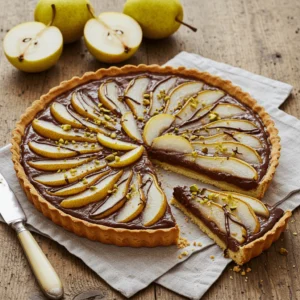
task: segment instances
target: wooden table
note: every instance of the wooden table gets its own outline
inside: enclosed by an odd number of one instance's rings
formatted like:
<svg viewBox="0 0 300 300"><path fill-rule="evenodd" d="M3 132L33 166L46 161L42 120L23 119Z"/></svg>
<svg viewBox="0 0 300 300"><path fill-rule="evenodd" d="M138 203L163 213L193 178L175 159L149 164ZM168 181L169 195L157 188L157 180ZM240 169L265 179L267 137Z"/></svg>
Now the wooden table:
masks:
<svg viewBox="0 0 300 300"><path fill-rule="evenodd" d="M198 53L206 57L246 69L255 73L286 82L294 86L294 92L282 107L283 110L300 118L300 0L187 0L183 1L185 12L185 20L198 28L198 32L194 33L186 28L181 28L173 37L160 41L145 40L138 52L128 63L162 64L182 50ZM300 212L298 209L294 215L287 231L278 242L258 258L252 260L248 265L252 269L246 282L244 277L232 271L233 264L229 266L218 281L206 294L203 299L300 299L300 238ZM82 41L65 46L62 57L55 67L44 73L30 75L18 71L9 64L1 50L0 71L0 93L1 97L0 108L0 122L1 126L0 137L1 146L9 143L11 132L20 116L29 105L42 94L47 92L50 88L71 77L106 66L93 59ZM124 299L121 295L110 287L79 260L70 254L62 247L49 239L35 235L37 240L62 279L64 286L66 299ZM13 231L1 223L0 228L0 299L44 299L29 268ZM20 23L32 20L36 1L0 0L0 33L2 41L7 30ZM183 298L155 284L153 284L136 295L133 299L181 299ZM96 12L113 11L122 11L123 0L93 0ZM91 290L98 290L98 297L76 296ZM289 250L288 256L281 256L278 252L281 246ZM292 232L299 232L297 237Z"/></svg>

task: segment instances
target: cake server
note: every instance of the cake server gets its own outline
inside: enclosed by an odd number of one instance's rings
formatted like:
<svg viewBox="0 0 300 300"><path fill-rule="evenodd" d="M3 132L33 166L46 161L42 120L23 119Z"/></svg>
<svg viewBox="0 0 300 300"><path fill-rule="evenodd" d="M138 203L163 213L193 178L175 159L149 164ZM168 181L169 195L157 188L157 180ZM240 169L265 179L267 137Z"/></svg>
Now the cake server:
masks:
<svg viewBox="0 0 300 300"><path fill-rule="evenodd" d="M26 217L24 212L16 197L1 173L0 174L0 193L1 197L0 202L0 212L5 222L15 230L34 274L44 294L51 299L61 299L63 296L63 289L62 284L57 274L36 241L26 227L25 228Z"/></svg>

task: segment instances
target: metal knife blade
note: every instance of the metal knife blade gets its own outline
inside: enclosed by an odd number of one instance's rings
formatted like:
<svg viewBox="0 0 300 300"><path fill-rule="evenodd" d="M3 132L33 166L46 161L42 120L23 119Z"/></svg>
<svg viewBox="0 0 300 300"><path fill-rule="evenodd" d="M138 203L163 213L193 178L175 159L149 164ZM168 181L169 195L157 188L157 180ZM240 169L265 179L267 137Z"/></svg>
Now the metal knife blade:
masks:
<svg viewBox="0 0 300 300"><path fill-rule="evenodd" d="M18 200L6 181L2 174L0 172L0 213L7 224L11 224L16 222L17 221L26 221L26 217L24 212Z"/></svg>

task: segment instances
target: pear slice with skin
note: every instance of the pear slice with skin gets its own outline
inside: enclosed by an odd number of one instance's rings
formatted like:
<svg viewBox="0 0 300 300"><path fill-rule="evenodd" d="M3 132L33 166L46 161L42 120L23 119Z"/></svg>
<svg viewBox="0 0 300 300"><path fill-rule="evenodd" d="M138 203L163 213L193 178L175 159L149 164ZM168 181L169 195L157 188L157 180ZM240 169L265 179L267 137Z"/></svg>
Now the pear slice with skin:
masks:
<svg viewBox="0 0 300 300"><path fill-rule="evenodd" d="M111 138L101 133L98 133L97 136L98 142L102 145L108 148L115 150L131 150L136 148L139 146L134 144L126 142Z"/></svg>
<svg viewBox="0 0 300 300"><path fill-rule="evenodd" d="M122 115L121 122L122 127L123 129L130 138L136 141L141 142L142 142L142 137L141 135L135 119L132 112L130 110Z"/></svg>
<svg viewBox="0 0 300 300"><path fill-rule="evenodd" d="M54 196L69 196L81 193L88 189L91 186L103 177L107 175L110 171L108 170L103 172L89 176L76 183L64 188L60 188L55 190L47 190L47 193Z"/></svg>
<svg viewBox="0 0 300 300"><path fill-rule="evenodd" d="M145 143L149 146L150 146L155 138L159 136L166 130L171 126L175 119L176 118L172 115L168 114L161 114L154 116L149 119L146 124L143 131L143 139Z"/></svg>
<svg viewBox="0 0 300 300"><path fill-rule="evenodd" d="M122 174L124 175L122 176L117 184L117 190L107 199L103 205L102 205L95 211L89 216L93 218L100 219L106 217L112 214L121 208L125 203L127 199L126 198L126 194L128 193L130 184L133 176L133 171L131 170Z"/></svg>
<svg viewBox="0 0 300 300"><path fill-rule="evenodd" d="M205 148L205 154L211 154L215 156L219 156L230 157L232 156L249 163L252 164L258 164L262 162L262 160L260 156L257 152L257 151L250 147L237 142L225 142L206 144L202 142L193 142L191 143L194 148L194 149L199 150L203 152Z"/></svg>
<svg viewBox="0 0 300 300"><path fill-rule="evenodd" d="M143 190L141 187L142 183L141 175L138 172L137 174L133 176L132 182L130 190L130 193L125 196L127 196L127 200L124 205L120 210L118 214L115 218L115 221L121 223L125 223L129 222L139 216L143 210L145 206L146 200Z"/></svg>
<svg viewBox="0 0 300 300"><path fill-rule="evenodd" d="M167 199L164 193L160 187L156 178L153 174L147 174L143 175L143 181L144 183L148 182L145 186L144 190L147 190L146 199L147 197L146 205L142 215L142 222L144 226L150 226L156 223L160 219L162 218L165 213L167 206Z"/></svg>
<svg viewBox="0 0 300 300"><path fill-rule="evenodd" d="M149 115L152 116L157 112L160 112L165 105L165 102L163 95L167 96L172 88L175 84L177 80L177 78L175 77L171 77L166 80L163 80L160 82L158 84L155 88L152 95L151 100L149 112Z"/></svg>
<svg viewBox="0 0 300 300"><path fill-rule="evenodd" d="M165 110L165 113L172 114L177 110L178 105L182 105L183 102L185 98L189 98L195 95L200 92L204 84L201 82L195 82L191 81L193 82L186 82L181 84L174 89L172 91L169 96L170 98L167 103Z"/></svg>
<svg viewBox="0 0 300 300"><path fill-rule="evenodd" d="M68 143L67 145L63 145L59 147L62 148L60 149L65 148L77 151L78 154L84 154L95 153L100 152L103 148L97 143L89 143L85 142L85 143L74 142L72 143Z"/></svg>
<svg viewBox="0 0 300 300"><path fill-rule="evenodd" d="M87 158L78 158L59 160L44 160L32 161L28 161L28 164L32 167L39 170L50 171L55 171L63 169L68 169L77 167L94 159L96 158L94 157L89 157Z"/></svg>
<svg viewBox="0 0 300 300"><path fill-rule="evenodd" d="M186 153L190 153L194 151L193 147L189 141L183 137L170 134L166 134L166 135L161 136L154 139L152 144L152 148L160 150L164 150L172 152Z"/></svg>
<svg viewBox="0 0 300 300"><path fill-rule="evenodd" d="M125 114L129 109L124 103L124 102L119 100L119 86L113 81L107 81L103 83L102 83L98 91L98 96L100 101L103 105L103 106L112 111L120 115L121 114Z"/></svg>
<svg viewBox="0 0 300 300"><path fill-rule="evenodd" d="M253 123L252 122L247 120L229 119L222 119L224 120L219 120L211 123L204 126L204 128L209 128L207 129L214 128L220 128L220 127L228 129L234 129L242 131L251 131L257 129L257 126Z"/></svg>
<svg viewBox="0 0 300 300"><path fill-rule="evenodd" d="M50 173L39 175L33 178L36 181L45 185L52 186L61 186L67 184L72 183L83 178L89 174L93 173L102 169L107 166L106 162L104 160L100 160L100 161L95 160L82 165L73 170L73 169L70 170L66 172L62 172Z"/></svg>
<svg viewBox="0 0 300 300"><path fill-rule="evenodd" d="M119 158L119 160L115 160L107 164L111 167L116 168L122 168L134 163L135 162L140 159L140 158L143 154L144 150L145 150L143 146L140 146L126 153Z"/></svg>
<svg viewBox="0 0 300 300"><path fill-rule="evenodd" d="M203 189L200 195L206 196L210 200L221 205L222 206L226 205L227 210L229 210L233 215L237 216L242 224L248 229L251 234L257 233L260 229L260 222L256 216L254 211L250 205L242 200L234 197L229 192L227 195L216 192L212 190L207 189Z"/></svg>
<svg viewBox="0 0 300 300"><path fill-rule="evenodd" d="M144 116L144 111L145 107L143 105L144 94L146 93L150 80L148 77L142 76L134 79L129 83L124 93L125 100L127 104L133 113L137 118L143 118Z"/></svg>
<svg viewBox="0 0 300 300"><path fill-rule="evenodd" d="M66 131L51 122L35 119L34 119L32 123L32 126L35 131L42 136L48 138L55 140L63 139L66 140L71 140L85 142L97 142L96 137L92 136L87 136L87 133L82 131L75 132L73 129Z"/></svg>
<svg viewBox="0 0 300 300"><path fill-rule="evenodd" d="M104 199L108 194L110 190L112 190L114 185L119 179L122 175L124 171L122 170L116 173L111 174L109 174L98 182L96 185L92 186L87 190L82 193L67 198L60 203L61 206L65 208L76 208L84 206L91 203L100 201Z"/></svg>
<svg viewBox="0 0 300 300"><path fill-rule="evenodd" d="M236 158L230 157L214 157L204 156L198 155L194 156L191 154L187 154L184 159L195 164L204 169L215 172L219 172L234 176L239 178L251 180L257 180L258 175L256 170L252 166L245 162Z"/></svg>

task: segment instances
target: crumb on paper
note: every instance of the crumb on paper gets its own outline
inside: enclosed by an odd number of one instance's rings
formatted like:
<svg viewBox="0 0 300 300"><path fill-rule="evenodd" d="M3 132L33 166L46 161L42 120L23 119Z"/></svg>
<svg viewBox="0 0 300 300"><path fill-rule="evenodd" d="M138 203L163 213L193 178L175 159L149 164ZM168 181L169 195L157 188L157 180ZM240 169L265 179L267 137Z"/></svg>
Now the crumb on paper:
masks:
<svg viewBox="0 0 300 300"><path fill-rule="evenodd" d="M234 277L230 276L230 279L233 280L233 278Z"/></svg>
<svg viewBox="0 0 300 300"><path fill-rule="evenodd" d="M211 254L210 259L214 260L215 258L216 257L212 255Z"/></svg>
<svg viewBox="0 0 300 300"><path fill-rule="evenodd" d="M293 235L296 236L297 236L297 232L293 232Z"/></svg>
<svg viewBox="0 0 300 300"><path fill-rule="evenodd" d="M279 253L284 256L287 256L288 254L288 253L287 249L286 249L282 247L281 249L280 247Z"/></svg>
<svg viewBox="0 0 300 300"><path fill-rule="evenodd" d="M183 256L187 256L189 254L187 253L189 252L185 251L180 254Z"/></svg>
<svg viewBox="0 0 300 300"><path fill-rule="evenodd" d="M246 274L245 270L244 272L243 270L240 274L243 276L247 275Z"/></svg>
<svg viewBox="0 0 300 300"><path fill-rule="evenodd" d="M239 273L241 270L240 266L236 265L238 266L234 266L232 270L237 273Z"/></svg>
<svg viewBox="0 0 300 300"><path fill-rule="evenodd" d="M197 246L201 247L203 245L201 244L203 243L199 242L198 241Z"/></svg>
<svg viewBox="0 0 300 300"><path fill-rule="evenodd" d="M190 244L187 239L186 239L182 237L180 237L177 244L177 247L180 249L184 248L190 245Z"/></svg>
<svg viewBox="0 0 300 300"><path fill-rule="evenodd" d="M194 240L193 246L196 246L197 244Z"/></svg>

